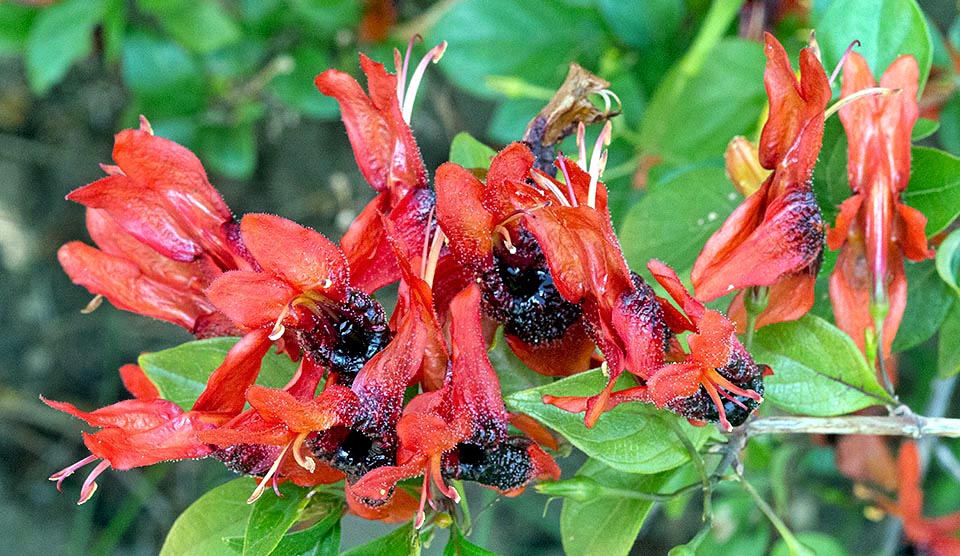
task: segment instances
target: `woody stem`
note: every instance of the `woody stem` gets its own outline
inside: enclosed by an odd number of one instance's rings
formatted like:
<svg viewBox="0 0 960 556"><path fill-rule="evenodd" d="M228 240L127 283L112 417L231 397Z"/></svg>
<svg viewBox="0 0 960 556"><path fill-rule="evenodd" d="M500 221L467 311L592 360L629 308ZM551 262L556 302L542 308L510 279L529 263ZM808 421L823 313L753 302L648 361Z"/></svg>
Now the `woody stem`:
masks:
<svg viewBox="0 0 960 556"><path fill-rule="evenodd" d="M746 424L748 437L764 434L824 434L897 436L918 438L926 436L960 438L960 419L936 417L910 416L863 416L850 415L835 417L816 417L780 416L758 417Z"/></svg>

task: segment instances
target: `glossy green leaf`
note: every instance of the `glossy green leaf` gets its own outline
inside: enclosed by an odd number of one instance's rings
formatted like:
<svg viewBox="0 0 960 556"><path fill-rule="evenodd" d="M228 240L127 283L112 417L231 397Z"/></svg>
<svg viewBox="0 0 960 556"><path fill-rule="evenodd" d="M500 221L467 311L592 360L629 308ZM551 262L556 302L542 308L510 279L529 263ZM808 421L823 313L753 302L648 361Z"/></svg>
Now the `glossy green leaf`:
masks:
<svg viewBox="0 0 960 556"><path fill-rule="evenodd" d="M347 551L341 556L419 556L421 547L419 535L411 522L396 529L387 535Z"/></svg>
<svg viewBox="0 0 960 556"><path fill-rule="evenodd" d="M493 140L506 144L521 138L530 120L536 116L547 102L537 99L519 98L517 99L508 99L497 106L488 125L487 133Z"/></svg>
<svg viewBox="0 0 960 556"><path fill-rule="evenodd" d="M142 354L137 362L160 391L162 397L171 401L188 410L206 387L206 382L210 375L223 361L228 351L239 339L234 337L221 337L190 342L163 351ZM294 374L297 365L286 356L270 352L265 356L257 383L268 387L279 388L285 385Z"/></svg>
<svg viewBox="0 0 960 556"><path fill-rule="evenodd" d="M285 535L270 556L337 556L339 552L342 512L338 510L329 514L311 527Z"/></svg>
<svg viewBox="0 0 960 556"><path fill-rule="evenodd" d="M439 66L454 83L473 94L488 97L498 96L488 85L487 78L491 76L515 76L527 82L541 84L551 89L560 86L567 72L568 63L575 60L589 68L606 43L604 27L598 12L594 9L573 6L566 2L542 2L538 0L465 0L453 4L429 31L427 45L446 40L449 46Z"/></svg>
<svg viewBox="0 0 960 556"><path fill-rule="evenodd" d="M960 373L960 337L960 303L955 302L944 320L940 329L938 344L938 373L941 378L947 378Z"/></svg>
<svg viewBox="0 0 960 556"><path fill-rule="evenodd" d="M36 17L27 37L26 66L27 77L31 88L35 93L42 95L63 78L67 71L75 62L88 56L92 51L94 43L93 31L103 15L106 4L105 0L66 0L43 9Z"/></svg>
<svg viewBox="0 0 960 556"><path fill-rule="evenodd" d="M277 76L270 83L269 88L280 100L290 107L313 117L329 119L335 118L340 115L339 107L335 99L324 95L319 92L314 84L314 77L318 74L331 66L329 53L324 49L306 46L293 49L289 54L289 61L292 65L292 71Z"/></svg>
<svg viewBox="0 0 960 556"><path fill-rule="evenodd" d="M497 331L494 342L487 354L489 359L497 373L500 381L501 391L503 396L551 383L553 378L536 373L524 364L511 350L504 337L503 328L499 327Z"/></svg>
<svg viewBox="0 0 960 556"><path fill-rule="evenodd" d="M254 507L245 503L256 484L249 478L238 478L209 491L193 503L177 518L168 534L161 550L160 556L207 556L215 554L230 554L223 538L242 536L246 527L247 520Z"/></svg>
<svg viewBox="0 0 960 556"><path fill-rule="evenodd" d="M850 413L868 406L893 402L889 396L878 383L876 375L852 340L845 333L822 319L808 314L799 320L767 326L756 332L752 352L758 362L770 365L774 374L764 379L766 402L794 413L817 416L830 416Z"/></svg>
<svg viewBox="0 0 960 556"><path fill-rule="evenodd" d="M863 55L874 74L878 76L901 54L911 54L917 59L920 70L921 91L931 67L932 53L932 44L928 28L922 12L914 0L834 0L815 26L825 68L832 72L853 40L860 40L860 45L856 50Z"/></svg>
<svg viewBox="0 0 960 556"><path fill-rule="evenodd" d="M180 46L163 38L143 33L136 33L125 36L122 48L122 73L124 82L142 104L142 110L154 119L174 115L192 114L202 109L205 103L205 93L199 64Z"/></svg>
<svg viewBox="0 0 960 556"><path fill-rule="evenodd" d="M307 494L310 488L298 486L288 482L278 486L281 496L269 495L261 496L254 504L248 520L244 538L242 556L267 556L272 553L288 530L297 520L301 512L308 502Z"/></svg>
<svg viewBox="0 0 960 556"><path fill-rule="evenodd" d="M650 0L643 2L625 2L621 0L599 0L598 5L601 14L617 38L625 44L638 49L644 49L654 44L671 40L675 37L686 14L685 2L681 0Z"/></svg>
<svg viewBox="0 0 960 556"><path fill-rule="evenodd" d="M594 554L608 556L626 556L630 551L642 525L653 506L654 501L614 496L598 496L587 500L564 499L560 522L562 543L566 554ZM586 477L605 487L647 493L657 493L673 472L651 474L639 474L625 473L605 465L591 458L577 473L577 477Z"/></svg>
<svg viewBox="0 0 960 556"><path fill-rule="evenodd" d="M733 188L721 167L702 167L683 171L651 187L649 193L628 212L619 231L619 236L627 262L636 271L645 268L649 259L660 259L684 274L683 270L691 268L706 241L722 224L743 199Z"/></svg>
<svg viewBox="0 0 960 556"><path fill-rule="evenodd" d="M715 47L697 73L689 75L685 64L679 64L673 68L659 86L647 108L640 132L640 147L646 153L658 155L668 164L676 164L721 158L729 141L736 135L751 135L757 126L766 98L762 79L765 63L762 47L759 43L737 39L726 39Z"/></svg>
<svg viewBox="0 0 960 556"><path fill-rule="evenodd" d="M926 147L914 147L912 151L911 178L907 189L902 196L905 203L921 211L929 219L925 230L928 237L940 232L944 229L960 215L960 159L946 152Z"/></svg>
<svg viewBox="0 0 960 556"><path fill-rule="evenodd" d="M954 230L944 240L937 249L935 263L937 271L942 280L960 295L960 284L958 284L958 275L960 275L960 230Z"/></svg>
<svg viewBox="0 0 960 556"><path fill-rule="evenodd" d="M443 556L496 556L496 554L474 544L467 540L466 536L461 531L455 523L450 529L450 537L443 551Z"/></svg>
<svg viewBox="0 0 960 556"><path fill-rule="evenodd" d="M940 126L940 121L923 118L919 118L916 122L911 135L912 141L918 141L926 138L936 133Z"/></svg>
<svg viewBox="0 0 960 556"><path fill-rule="evenodd" d="M939 329L951 307L955 302L956 296L947 284L938 275L934 261L929 260L921 263L905 262L905 272L907 283L907 302L897 335L892 346L893 353L910 349L928 340Z"/></svg>
<svg viewBox="0 0 960 556"><path fill-rule="evenodd" d="M512 394L504 399L509 410L529 415L548 427L564 435L571 443L589 456L618 470L629 473L656 473L674 468L688 461L690 455L676 437L667 420L675 420L696 447L707 441L712 429L708 427L694 427L671 413L656 409L653 405L638 402L622 404L610 411L603 413L591 429L585 427L583 414L568 412L542 402L542 397L547 394L559 396L588 396L598 394L607 382L599 368L546 385ZM624 383L631 382L626 377Z"/></svg>
<svg viewBox="0 0 960 556"><path fill-rule="evenodd" d="M454 136L450 149L449 160L466 168L476 168L485 169L489 168L492 157L496 155L496 151L476 139L468 133L462 132Z"/></svg>
<svg viewBox="0 0 960 556"><path fill-rule="evenodd" d="M956 156L960 154L960 94L955 94L945 104L941 112L940 128L938 131L937 138L945 150Z"/></svg>
<svg viewBox="0 0 960 556"><path fill-rule="evenodd" d="M797 539L816 556L846 556L847 553L837 540L830 536L822 533L814 532L801 532L795 534ZM791 552L787 544L781 538L774 546L770 556L791 556Z"/></svg>
<svg viewBox="0 0 960 556"><path fill-rule="evenodd" d="M298 27L305 35L329 42L340 32L347 29L355 29L360 20L362 13L362 2L355 0L288 0L284 3L293 16L288 19L288 25ZM318 72L325 68L318 68Z"/></svg>

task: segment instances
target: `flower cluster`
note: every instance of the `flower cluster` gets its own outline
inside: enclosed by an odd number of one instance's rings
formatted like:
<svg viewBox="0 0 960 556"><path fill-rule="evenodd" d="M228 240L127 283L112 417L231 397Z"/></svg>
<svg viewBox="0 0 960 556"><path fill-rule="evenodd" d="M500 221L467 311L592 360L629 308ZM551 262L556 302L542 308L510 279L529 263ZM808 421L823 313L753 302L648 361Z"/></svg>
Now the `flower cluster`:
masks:
<svg viewBox="0 0 960 556"><path fill-rule="evenodd" d="M320 91L337 99L361 173L377 193L337 245L316 232L278 216L250 213L236 220L208 180L198 160L185 148L153 135L148 122L117 135L113 166L104 166L108 176L68 195L88 208L88 228L99 250L76 242L62 247L59 258L73 280L121 308L178 324L199 337L240 336L189 411L166 399L135 364L120 370L134 398L88 413L62 402L45 402L101 430L83 437L92 455L52 476L58 483L82 466L99 461L82 488L81 503L94 493L96 477L108 468L126 469L172 459L215 457L235 471L259 478L251 500L282 479L306 486L344 481L350 511L371 519L424 521L426 503L435 504L434 495L460 500L450 480L472 480L511 496L536 479L558 479L560 470L541 445L542 429L506 412L497 373L486 355L491 329L502 324L508 345L531 369L548 376L567 376L600 364L610 380L602 391L590 397L547 397L544 401L571 411L585 411L585 424L592 426L604 411L626 401L648 401L697 422L718 422L725 428L741 424L762 400L764 365L757 365L737 339L733 322L694 298L668 266L653 260L647 268L679 307L662 298L626 264L609 215L603 172L611 129L608 121L588 158L582 119L578 121L579 161L557 156L555 176L543 170L554 155L542 145L511 144L493 158L483 181L473 171L449 162L437 169L433 190L409 124L416 88L427 64L443 55L443 43L430 51L406 83L409 61L396 54L397 75L361 55L368 93L346 73L329 69L315 78ZM300 363L285 387L277 389L256 385L263 358L273 348ZM374 293L388 284L399 284L399 300L389 318ZM418 502L399 482L423 476ZM788 195L797 179L777 178L777 195ZM626 372L635 378L633 387L615 392L615 383ZM531 435L510 434L508 420ZM781 60L771 54L772 72L783 70ZM685 350L677 336L690 331Z"/></svg>

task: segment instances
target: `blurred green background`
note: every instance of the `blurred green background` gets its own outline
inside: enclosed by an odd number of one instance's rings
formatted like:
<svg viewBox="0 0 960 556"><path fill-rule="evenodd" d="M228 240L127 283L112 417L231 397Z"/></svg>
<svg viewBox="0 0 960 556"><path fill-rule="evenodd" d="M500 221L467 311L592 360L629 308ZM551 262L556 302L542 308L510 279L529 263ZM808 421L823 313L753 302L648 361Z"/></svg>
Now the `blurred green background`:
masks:
<svg viewBox="0 0 960 556"><path fill-rule="evenodd" d="M392 67L392 51L418 32L427 39L414 47L419 54L444 38L450 43L444 59L428 70L411 122L429 171L447 159L451 139L462 130L495 147L516 139L562 81L569 62L576 61L610 81L622 104L606 175L616 225L632 234L627 255L633 265L683 218L667 214L651 235L629 210L658 184L693 184L687 195L699 196L705 183L729 190L722 172L722 152L732 135L756 133L765 101L758 30L775 27L792 55L802 46L806 28L843 2L749 2L721 31L733 38L717 42L683 94L672 98L663 87L699 32L710 5L706 0L550 0L383 1L379 0L67 0L0 3L0 337L0 524L5 554L155 554L175 517L205 491L231 477L219 462L192 461L102 475L98 494L83 507L74 506L82 475L68 479L61 495L45 477L85 456L78 422L39 403L38 394L88 409L113 403L124 395L116 370L142 352L163 349L191 339L177 327L103 307L88 316L80 313L91 297L69 281L55 260L58 246L85 237L82 208L63 199L68 192L103 175L97 164L111 162L112 135L146 114L156 133L193 148L234 213L265 212L284 215L337 239L373 194L358 172L335 103L316 92L312 77L330 66L356 74L358 50ZM846 480L836 471L830 446L801 439L759 439L751 444L747 468L794 528L827 532L853 555L879 547L889 526L866 522ZM473 542L505 554L559 554L559 502L544 509L545 497L534 494L499 502L490 491L476 491L474 511L484 506ZM941 126L931 141L954 154L960 153L960 100L951 52L960 42L955 2L921 1L932 40L928 104L940 112ZM729 519L702 550L761 554L776 538L751 501L735 488L718 498L717 513ZM685 499L659 506L633 551L637 554L660 554L697 532L698 506ZM921 341L903 360L920 371L902 383L906 399L922 409L934 373L935 343ZM344 546L356 544L386 529L351 519L344 526ZM679 272L688 268L705 235L669 251ZM960 494L956 482L943 479L929 496L946 510ZM566 477L584 461L576 454L562 461Z"/></svg>

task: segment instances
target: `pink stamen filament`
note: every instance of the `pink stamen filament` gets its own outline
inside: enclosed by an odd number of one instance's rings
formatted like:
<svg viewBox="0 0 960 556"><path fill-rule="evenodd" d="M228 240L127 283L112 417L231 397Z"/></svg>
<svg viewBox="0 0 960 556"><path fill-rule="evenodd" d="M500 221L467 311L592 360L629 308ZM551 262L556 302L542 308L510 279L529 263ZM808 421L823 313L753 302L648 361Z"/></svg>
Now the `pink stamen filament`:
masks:
<svg viewBox="0 0 960 556"><path fill-rule="evenodd" d="M543 189L552 193L562 206L571 207L570 203L556 185L552 179L533 170L531 170L530 174L533 181Z"/></svg>
<svg viewBox="0 0 960 556"><path fill-rule="evenodd" d="M587 155L585 140L585 125L582 121L578 122L578 126L576 139L576 143L578 147L579 154L577 164L584 172L588 172L587 163L588 156Z"/></svg>
<svg viewBox="0 0 960 556"><path fill-rule="evenodd" d="M606 166L607 156L606 151L604 147L609 145L611 141L612 131L612 125L610 121L607 121L598 137L594 147L589 167L590 181L588 196L588 206L595 209L596 201L596 194L599 178Z"/></svg>
<svg viewBox="0 0 960 556"><path fill-rule="evenodd" d="M404 92L408 70L411 52L416 41L423 39L419 34L415 34L410 40L403 58L403 62L401 67L400 60L400 54L398 50L394 49L394 61L397 72L397 91L398 103L402 108L404 99Z"/></svg>
<svg viewBox="0 0 960 556"><path fill-rule="evenodd" d="M412 76L401 105L401 109L404 120L409 124L411 119L414 101L415 97L420 85L427 66L430 62L437 63L442 57L447 46L446 41L441 41L441 43L431 49L419 63Z"/></svg>
<svg viewBox="0 0 960 556"><path fill-rule="evenodd" d="M577 207L578 205L566 164L566 160L561 152L558 159L558 163L562 172L572 206Z"/></svg>
<svg viewBox="0 0 960 556"><path fill-rule="evenodd" d="M724 431L728 431L732 430L732 426L727 419L724 407L717 390L714 384L708 380L700 382L717 408L721 427Z"/></svg>
<svg viewBox="0 0 960 556"><path fill-rule="evenodd" d="M81 495L77 503L79 505L83 504L91 498L97 489L97 483L95 482L98 476L106 470L110 468L110 463L104 459L97 465L84 482L81 489Z"/></svg>
<svg viewBox="0 0 960 556"><path fill-rule="evenodd" d="M853 50L854 46L858 47L862 45L859 40L853 40L847 48L845 52L841 57L829 79L829 84L832 85L836 79L845 61Z"/></svg>
<svg viewBox="0 0 960 556"><path fill-rule="evenodd" d="M274 478L287 452L296 440L286 445L282 450L268 471L260 481L247 501L247 504L251 504L258 500L265 490L268 484L274 483L274 488L278 496L280 496L275 483Z"/></svg>
<svg viewBox="0 0 960 556"><path fill-rule="evenodd" d="M870 87L872 88L863 89L840 99L825 111L824 118L827 119L845 106L864 97L875 96L884 96L901 93L901 89L895 89L880 87Z"/></svg>
<svg viewBox="0 0 960 556"><path fill-rule="evenodd" d="M62 484L63 480L75 473L80 468L99 459L96 455L91 455L84 458L62 470L55 473L49 477L49 480L57 482L57 489L62 492Z"/></svg>

